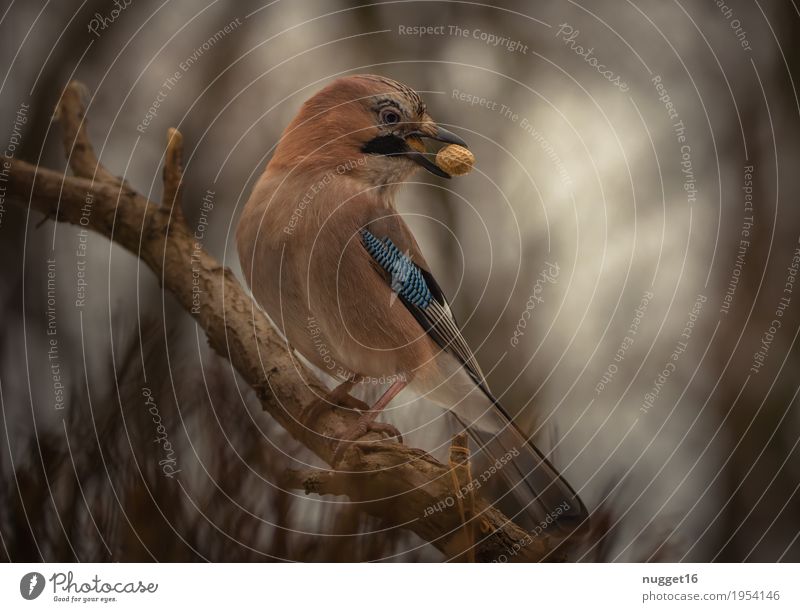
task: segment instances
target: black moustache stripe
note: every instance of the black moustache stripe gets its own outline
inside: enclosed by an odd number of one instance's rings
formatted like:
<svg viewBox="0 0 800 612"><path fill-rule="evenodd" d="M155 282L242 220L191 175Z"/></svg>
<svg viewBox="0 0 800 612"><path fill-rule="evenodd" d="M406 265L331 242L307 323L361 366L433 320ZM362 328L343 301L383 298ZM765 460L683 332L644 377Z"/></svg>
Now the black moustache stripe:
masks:
<svg viewBox="0 0 800 612"><path fill-rule="evenodd" d="M404 153L408 151L408 147L404 139L392 134L375 137L362 146L362 152L383 155L396 155Z"/></svg>

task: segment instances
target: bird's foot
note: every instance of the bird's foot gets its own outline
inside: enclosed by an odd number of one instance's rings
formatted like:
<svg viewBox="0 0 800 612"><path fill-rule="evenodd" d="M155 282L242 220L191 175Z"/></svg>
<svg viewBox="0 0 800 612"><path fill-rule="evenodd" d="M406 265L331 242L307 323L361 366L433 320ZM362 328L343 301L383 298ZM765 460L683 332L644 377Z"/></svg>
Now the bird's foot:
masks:
<svg viewBox="0 0 800 612"><path fill-rule="evenodd" d="M320 415L336 407L352 408L361 412L369 411L369 406L364 402L349 395L349 393L355 383L351 381L345 381L330 391L324 396L320 396L314 401L302 409L298 419L303 426L310 429L315 429L313 426Z"/></svg>
<svg viewBox="0 0 800 612"><path fill-rule="evenodd" d="M385 407L400 391L405 386L406 382L395 382L371 407L362 400L352 397L349 393L355 383L349 380L342 383L332 390L325 396L319 398L304 408L299 417L300 423L310 429L316 431L315 425L320 413L333 407L342 407L357 410L360 414L355 424L338 437L338 442L335 448L332 464L335 468L340 463L346 452L355 442L370 432L378 433L398 440L401 444L403 440L401 432L392 424L375 422L376 418Z"/></svg>
<svg viewBox="0 0 800 612"><path fill-rule="evenodd" d="M395 437L402 445L403 439L401 432L394 426L388 423L378 422L374 420L379 413L370 408L361 415L355 425L346 431L339 440L334 453L332 465L336 467L340 464L346 453L357 441L368 433L372 432L382 434L386 436L390 439Z"/></svg>
<svg viewBox="0 0 800 612"><path fill-rule="evenodd" d="M340 440L335 450L332 464L334 468L339 465L346 452L353 444L357 440L362 437L369 431L391 432L391 437L396 437L402 441L402 437L396 428L388 424L374 422L376 418L395 396L407 385L407 381L397 380L390 386L368 411L363 412L355 424Z"/></svg>
<svg viewBox="0 0 800 612"><path fill-rule="evenodd" d="M368 432L373 432L385 435L389 439L396 438L398 443L403 444L403 436L399 429L390 423L386 423L374 421L368 425Z"/></svg>

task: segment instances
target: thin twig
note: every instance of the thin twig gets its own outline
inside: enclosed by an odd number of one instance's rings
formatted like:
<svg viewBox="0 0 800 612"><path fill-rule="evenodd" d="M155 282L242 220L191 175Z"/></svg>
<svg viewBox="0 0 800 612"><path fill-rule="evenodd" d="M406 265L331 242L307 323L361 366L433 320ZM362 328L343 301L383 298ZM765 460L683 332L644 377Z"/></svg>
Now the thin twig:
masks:
<svg viewBox="0 0 800 612"><path fill-rule="evenodd" d="M176 128L169 128L167 132L167 144L163 174L163 186L162 205L171 210L175 221L183 220L182 205L183 167L183 136Z"/></svg>
<svg viewBox="0 0 800 612"><path fill-rule="evenodd" d="M92 178L97 182L121 185L120 179L107 170L96 158L93 147L87 133L87 121L85 117L85 110L84 101L89 95L88 90L83 84L77 81L71 81L65 88L57 105L54 117L62 127L62 134L63 146L70 166L75 175L85 178Z"/></svg>
<svg viewBox="0 0 800 612"><path fill-rule="evenodd" d="M464 550L463 559L469 562L475 562L474 533L474 499L472 493L472 479L470 467L468 441L466 432L460 432L454 436L450 449L449 461L453 487L453 492L462 522L462 529L464 541Z"/></svg>

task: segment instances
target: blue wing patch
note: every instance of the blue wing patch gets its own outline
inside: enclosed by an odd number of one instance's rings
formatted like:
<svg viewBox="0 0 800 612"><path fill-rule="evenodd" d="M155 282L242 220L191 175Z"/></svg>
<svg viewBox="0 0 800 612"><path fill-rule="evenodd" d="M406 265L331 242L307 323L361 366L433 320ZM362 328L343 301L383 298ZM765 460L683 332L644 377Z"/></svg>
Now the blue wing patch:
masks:
<svg viewBox="0 0 800 612"><path fill-rule="evenodd" d="M452 354L463 364L474 381L491 397L483 375L477 362L462 335L455 321L442 291L430 273L418 267L409 256L401 252L389 237L378 238L364 227L361 231L363 245L372 258L390 277L389 286L399 297L424 330L439 346Z"/></svg>
<svg viewBox="0 0 800 612"><path fill-rule="evenodd" d="M400 251L389 238L379 239L366 229L362 229L361 233L364 246L373 259L391 276L391 288L399 297L424 310L429 306L433 298L420 270L411 260L408 256Z"/></svg>

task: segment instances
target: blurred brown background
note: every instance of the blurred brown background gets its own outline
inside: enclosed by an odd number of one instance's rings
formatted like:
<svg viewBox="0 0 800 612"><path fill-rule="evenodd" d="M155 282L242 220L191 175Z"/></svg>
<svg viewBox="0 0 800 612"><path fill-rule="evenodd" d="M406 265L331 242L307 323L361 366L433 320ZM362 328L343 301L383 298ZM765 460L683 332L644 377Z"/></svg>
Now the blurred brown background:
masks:
<svg viewBox="0 0 800 612"><path fill-rule="evenodd" d="M450 183L420 173L399 200L495 391L546 447L594 512L598 529L580 560L800 561L798 354L800 294L791 269L798 245L798 11L793 2L504 2L493 6L459 2L205 1L88 0L56 3L0 2L0 150L52 168L66 168L51 110L67 80L78 78L89 89L89 131L104 164L158 200L166 128L179 126L187 144L185 206L208 251L239 272L231 237L238 214L277 139L304 99L339 74L382 73L422 91L434 118L465 137L478 158L476 172ZM3 280L0 290L0 399L3 417L0 450L0 558L13 561L124 560L439 560L439 552L411 536L363 517L343 499L312 498L282 488L283 471L314 459L281 433L222 359L210 352L202 333L136 258L96 236L42 219L2 199L0 222ZM430 450L442 415L420 401L414 410L389 412L413 442Z"/></svg>

